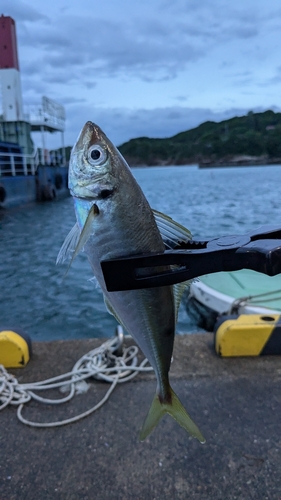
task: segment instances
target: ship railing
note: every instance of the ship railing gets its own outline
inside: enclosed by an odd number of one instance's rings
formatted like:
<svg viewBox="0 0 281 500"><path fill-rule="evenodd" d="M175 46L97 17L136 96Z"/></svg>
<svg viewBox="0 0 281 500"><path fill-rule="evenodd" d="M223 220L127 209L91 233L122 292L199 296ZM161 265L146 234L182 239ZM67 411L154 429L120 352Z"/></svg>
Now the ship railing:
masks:
<svg viewBox="0 0 281 500"><path fill-rule="evenodd" d="M2 176L34 175L39 164L39 160L38 151L36 150L31 154L23 154L16 152L4 152L0 151L0 177Z"/></svg>

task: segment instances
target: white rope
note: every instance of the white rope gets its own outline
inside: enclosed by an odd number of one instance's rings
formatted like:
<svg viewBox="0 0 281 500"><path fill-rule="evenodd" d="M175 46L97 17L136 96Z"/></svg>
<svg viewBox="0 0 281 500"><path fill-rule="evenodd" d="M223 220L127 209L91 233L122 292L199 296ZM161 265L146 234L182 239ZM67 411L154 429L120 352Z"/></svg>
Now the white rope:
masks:
<svg viewBox="0 0 281 500"><path fill-rule="evenodd" d="M242 306L244 307L247 306L260 307L262 306L263 303L281 300L281 290L279 289L278 289L273 291L261 293L262 294L251 295L235 299L231 304L230 308L229 309L228 314L232 314L233 312L238 311L238 308ZM268 297L271 295L273 297Z"/></svg>
<svg viewBox="0 0 281 500"><path fill-rule="evenodd" d="M14 376L8 373L4 367L0 364L0 411L9 405L18 405L17 416L20 421L25 424L34 427L53 427L65 425L69 423L75 422L89 415L98 409L106 402L118 383L123 383L135 377L138 372L151 371L153 367L147 366L148 362L145 358L138 367L137 357L138 349L135 345L122 349L123 335L122 327L118 326L117 331L118 335L107 341L97 348L92 350L80 358L70 372L39 382L24 384L20 384ZM60 421L46 423L34 422L26 419L22 416L22 412L24 405L33 399L42 403L49 404L60 404L71 400L75 394L81 392L81 383L91 377L111 383L111 384L104 397L95 406L84 412L76 416ZM60 387L61 392L69 391L68 395L59 399L49 399L38 395L33 391L41 391Z"/></svg>

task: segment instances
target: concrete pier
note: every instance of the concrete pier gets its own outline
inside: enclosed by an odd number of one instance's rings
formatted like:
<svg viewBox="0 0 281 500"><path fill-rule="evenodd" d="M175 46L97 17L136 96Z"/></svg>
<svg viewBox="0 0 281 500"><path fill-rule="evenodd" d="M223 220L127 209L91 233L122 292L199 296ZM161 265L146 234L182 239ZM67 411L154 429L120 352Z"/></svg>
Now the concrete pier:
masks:
<svg viewBox="0 0 281 500"><path fill-rule="evenodd" d="M98 411L77 423L52 429L38 429L25 426L17 420L15 407L9 407L0 412L0 500L107 500L169 500L173 499L218 500L281 500L281 357L273 356L250 358L223 359L216 356L213 347L213 334L195 334L176 337L171 376L172 386L208 441L203 445L193 439L169 416L165 416L158 426L145 442L139 442L138 433L151 403L156 387L154 373L140 374L131 382L118 385L107 403ZM33 382L71 370L78 358L101 343L101 339L37 343L33 345L34 355L27 367L21 370L9 370L22 382ZM70 417L89 408L102 397L108 387L105 383L93 381L88 393L75 396L70 403L50 407L32 401L24 407L23 416L38 421L49 421Z"/></svg>

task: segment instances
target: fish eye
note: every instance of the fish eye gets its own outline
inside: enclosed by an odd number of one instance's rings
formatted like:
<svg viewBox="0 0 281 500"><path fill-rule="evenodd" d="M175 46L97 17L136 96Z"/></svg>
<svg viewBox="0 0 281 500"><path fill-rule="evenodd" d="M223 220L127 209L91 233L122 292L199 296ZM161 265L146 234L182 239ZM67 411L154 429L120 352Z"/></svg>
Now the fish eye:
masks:
<svg viewBox="0 0 281 500"><path fill-rule="evenodd" d="M98 165L103 164L107 157L106 151L99 145L95 145L91 147L88 152L88 160L91 165Z"/></svg>

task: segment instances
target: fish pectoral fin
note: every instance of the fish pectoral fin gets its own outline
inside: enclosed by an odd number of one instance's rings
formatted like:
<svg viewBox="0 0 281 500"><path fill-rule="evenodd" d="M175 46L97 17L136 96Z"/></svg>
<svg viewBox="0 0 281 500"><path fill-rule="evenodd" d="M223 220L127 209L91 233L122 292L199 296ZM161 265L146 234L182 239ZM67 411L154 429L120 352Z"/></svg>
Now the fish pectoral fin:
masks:
<svg viewBox="0 0 281 500"><path fill-rule="evenodd" d="M171 388L171 403L161 403L158 395L156 393L155 395L148 413L140 433L140 440L143 441L152 431L156 426L160 420L163 415L167 413L173 417L190 435L198 439L202 445L206 441L201 432L197 426L193 421L190 416L186 411L179 399L173 390Z"/></svg>
<svg viewBox="0 0 281 500"><path fill-rule="evenodd" d="M81 233L77 222L70 232L66 238L60 251L57 258L57 264L65 261L69 253L72 253L71 260L67 270L64 277L66 276L71 266L73 261L77 255L82 249L89 238L91 234L92 228L92 223L95 217L99 214L99 210L96 204L94 203L91 208L89 212Z"/></svg>
<svg viewBox="0 0 281 500"><path fill-rule="evenodd" d="M56 264L61 264L65 262L68 258L69 257L71 257L76 247L79 240L80 234L80 229L78 223L76 223L72 228L66 237L59 252L57 257Z"/></svg>
<svg viewBox="0 0 281 500"><path fill-rule="evenodd" d="M76 247L73 255L72 258L70 265L76 256L82 249L89 238L91 234L92 228L92 223L94 219L98 214L99 216L99 210L96 204L94 203L89 211L88 215L82 230Z"/></svg>
<svg viewBox="0 0 281 500"><path fill-rule="evenodd" d="M172 218L154 209L153 208L153 213L157 226L162 238L166 248L172 249L176 247L180 242L186 242L191 240L192 238L191 232L186 228L172 219Z"/></svg>

